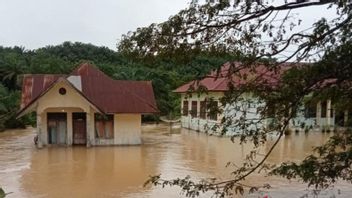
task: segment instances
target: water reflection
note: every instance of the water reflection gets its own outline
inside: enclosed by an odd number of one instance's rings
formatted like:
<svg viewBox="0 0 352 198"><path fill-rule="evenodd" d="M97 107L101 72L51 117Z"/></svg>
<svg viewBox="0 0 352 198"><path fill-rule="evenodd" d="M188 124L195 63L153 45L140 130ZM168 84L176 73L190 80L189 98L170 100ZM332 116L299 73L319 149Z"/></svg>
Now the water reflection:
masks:
<svg viewBox="0 0 352 198"><path fill-rule="evenodd" d="M170 134L167 126L157 126L149 125L143 127L143 146L113 147L95 147L91 148L79 147L54 147L37 150L32 144L33 130L9 131L0 134L0 184L8 191L15 192L9 197L181 197L177 188L171 188L163 189L152 187L143 188L143 184L149 175L161 174L165 178L185 177L187 175L191 175L196 179L215 177L226 179L233 168L224 166L230 161L240 165L248 152L254 146L250 144L240 145L237 139L234 144L227 138L221 138L209 136L199 133L182 129L179 133ZM268 158L269 163L276 164L285 160L295 161L301 159L311 151L313 147L324 143L330 134L312 133L307 134L303 133L284 137L274 150L272 155ZM295 182L290 183L279 177L265 177L261 174L255 174L244 182L254 185L270 182L274 187L270 192L273 197L297 197L304 192L305 185ZM342 189L342 195L337 197L350 197L352 193L349 189L350 185L341 182L338 187ZM272 137L259 151L263 153L268 151L276 138Z"/></svg>

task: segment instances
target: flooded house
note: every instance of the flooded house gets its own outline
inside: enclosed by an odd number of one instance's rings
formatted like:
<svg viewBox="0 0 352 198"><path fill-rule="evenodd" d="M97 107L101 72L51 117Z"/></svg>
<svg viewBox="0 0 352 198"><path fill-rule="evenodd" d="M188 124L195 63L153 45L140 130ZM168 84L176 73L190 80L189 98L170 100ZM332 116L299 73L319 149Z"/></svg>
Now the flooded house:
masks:
<svg viewBox="0 0 352 198"><path fill-rule="evenodd" d="M261 83L269 83L273 85L279 82L280 75L292 68L289 64L280 66L280 71L276 73L269 71L263 66L257 67L254 75L245 68L239 70L239 75L228 74L231 72L231 63L226 63L217 71L212 71L204 78L200 80L195 80L185 83L173 91L181 95L181 127L208 133L216 133L220 131L222 126L221 121L223 117L230 117L233 119L240 119L241 111L246 111L247 120L253 119L257 119L261 116L257 114L257 108L263 106L251 93L242 93L241 99L231 104L221 105L220 100L229 89L230 84L235 87L240 85L249 79L253 79L260 75ZM289 128L293 130L312 129L320 129L332 130L336 127L340 127L349 125L349 119L352 115L349 115L351 111L346 110L342 112L336 112L330 99L325 101L319 101L313 104L302 106L296 115L289 124ZM220 114L208 112L207 105L209 101L223 110ZM226 134L231 135L238 133L236 128L228 127ZM235 68L241 68L241 63L235 62ZM267 119L264 124L267 126L271 120ZM247 76L245 80L239 76Z"/></svg>
<svg viewBox="0 0 352 198"><path fill-rule="evenodd" d="M113 80L93 65L85 63L77 67L72 73L67 75L47 74L28 74L23 76L21 106L17 116L20 117L31 112L36 112L37 124L37 146L57 144L62 145L85 145L89 146L108 145L136 145L141 144L141 118L143 114L153 114L159 112L154 97L152 85L150 81L137 81Z"/></svg>

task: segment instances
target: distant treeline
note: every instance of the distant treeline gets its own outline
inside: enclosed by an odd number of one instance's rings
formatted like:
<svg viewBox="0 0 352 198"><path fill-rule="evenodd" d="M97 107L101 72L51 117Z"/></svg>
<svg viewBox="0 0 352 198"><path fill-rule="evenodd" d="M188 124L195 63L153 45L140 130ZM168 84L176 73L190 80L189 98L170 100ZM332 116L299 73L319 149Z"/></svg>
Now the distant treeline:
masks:
<svg viewBox="0 0 352 198"><path fill-rule="evenodd" d="M184 53L180 52L173 54L148 57L135 56L134 54L122 53L114 51L106 47L100 47L90 44L80 43L65 42L62 44L54 46L49 46L33 50L28 50L22 47L0 47L0 130L7 128L16 128L31 124L35 125L35 115L29 115L17 120L15 118L16 113L19 109L21 86L21 74L32 73L42 74L49 73L58 73L68 74L81 62L90 62L114 79L129 80L152 80L157 103L162 115L168 115L177 116L179 112L179 106L180 104L178 95L172 92L173 89L186 82L193 79L199 78L210 70L218 67L227 61L238 59L238 55L217 50L212 49L208 50L190 50ZM157 116L144 117L144 120L157 120Z"/></svg>

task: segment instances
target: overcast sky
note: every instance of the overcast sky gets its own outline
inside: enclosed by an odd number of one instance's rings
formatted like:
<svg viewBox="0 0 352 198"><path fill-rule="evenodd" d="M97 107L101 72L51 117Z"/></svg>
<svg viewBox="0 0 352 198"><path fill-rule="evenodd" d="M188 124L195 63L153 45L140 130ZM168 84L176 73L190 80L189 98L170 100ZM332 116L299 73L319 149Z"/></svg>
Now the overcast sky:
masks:
<svg viewBox="0 0 352 198"><path fill-rule="evenodd" d="M40 47L59 44L65 41L77 41L94 44L100 46L106 46L115 50L117 41L121 36L131 30L135 30L138 27L146 26L154 22L161 22L167 20L169 16L173 15L188 5L189 0L0 0L0 45L7 46L19 45L29 49L34 49Z"/></svg>
<svg viewBox="0 0 352 198"><path fill-rule="evenodd" d="M78 41L86 43L90 43L100 46L106 46L112 49L116 50L116 44L121 35L134 30L138 27L146 26L152 23L165 21L170 16L187 7L189 0L0 0L0 45L7 46L23 46L28 49L33 49L46 46L59 44L65 41ZM302 11L301 16L306 24L302 26L307 26L316 20L320 16L329 16L332 12L325 9L308 8Z"/></svg>

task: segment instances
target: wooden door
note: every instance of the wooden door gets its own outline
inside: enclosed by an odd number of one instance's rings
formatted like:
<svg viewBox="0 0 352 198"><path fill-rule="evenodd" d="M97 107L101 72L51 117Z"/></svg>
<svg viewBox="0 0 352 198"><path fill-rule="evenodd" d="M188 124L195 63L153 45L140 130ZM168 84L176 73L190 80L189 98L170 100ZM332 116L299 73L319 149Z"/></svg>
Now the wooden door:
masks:
<svg viewBox="0 0 352 198"><path fill-rule="evenodd" d="M86 113L74 113L72 114L73 122L73 144L86 144L86 133L87 135L86 126Z"/></svg>

